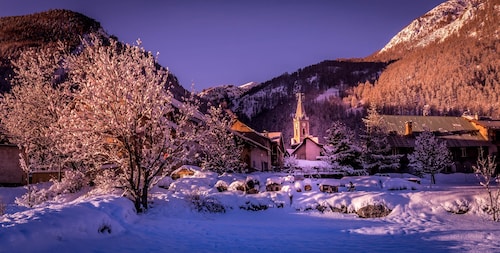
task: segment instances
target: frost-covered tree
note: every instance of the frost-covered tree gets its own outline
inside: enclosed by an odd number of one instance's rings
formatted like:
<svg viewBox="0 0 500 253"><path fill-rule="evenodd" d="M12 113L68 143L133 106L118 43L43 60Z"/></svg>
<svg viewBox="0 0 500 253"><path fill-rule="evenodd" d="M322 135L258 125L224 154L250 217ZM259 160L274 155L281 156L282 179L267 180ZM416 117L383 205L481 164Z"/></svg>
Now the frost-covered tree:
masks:
<svg viewBox="0 0 500 253"><path fill-rule="evenodd" d="M290 155L285 157L284 158L284 163L283 165L285 169L288 173L292 173L296 170L298 169L298 162L295 155Z"/></svg>
<svg viewBox="0 0 500 253"><path fill-rule="evenodd" d="M416 174L420 174L427 173L431 175L431 184L436 184L435 175L447 167L451 165L451 155L444 141L440 141L434 136L432 132L424 131L420 135L416 137L415 144L415 149L413 153L408 156L410 162L409 165L414 171Z"/></svg>
<svg viewBox="0 0 500 253"><path fill-rule="evenodd" d="M231 130L233 119L225 112L221 106L215 107L213 106L209 108L208 113L205 119L206 127L199 141L200 143L202 154L202 167L206 169L211 170L220 174L227 172L241 172L246 166L241 158L242 152L242 146L238 139Z"/></svg>
<svg viewBox="0 0 500 253"><path fill-rule="evenodd" d="M69 80L75 89L72 105L64 110L58 122L64 128L53 128L54 135L59 137L58 148L63 151L75 162L80 162L94 169L97 174L105 170L114 170L107 175L117 175L115 180L133 201L138 213L148 209L148 191L161 178L165 176L182 163L187 153L187 145L194 136L190 131L194 128L191 121L196 109L192 106L176 101L166 87L167 81L167 71L158 67L156 58L138 45L123 45L112 39L106 42L92 35L90 40L83 42L85 48L79 55L72 55L68 58L66 67L70 70Z"/></svg>
<svg viewBox="0 0 500 253"><path fill-rule="evenodd" d="M0 96L0 115L1 127L5 130L10 142L17 144L22 151L24 158L21 162L26 173L39 168L58 170L62 169L63 155L54 146L55 140L51 134L51 128L57 127L58 120L61 116L59 109L65 107L70 101L66 88L67 84L63 82L64 71L61 64L67 54L61 45L58 49L34 49L23 52L17 60L13 62L15 74L10 92Z"/></svg>
<svg viewBox="0 0 500 253"><path fill-rule="evenodd" d="M325 151L325 155L324 160L330 164L333 169L343 171L350 175L362 175L367 173L362 167L360 162L361 150L355 139L354 133L341 122L335 121L327 131L325 139L325 143L324 147Z"/></svg>
<svg viewBox="0 0 500 253"><path fill-rule="evenodd" d="M383 131L381 122L384 121L382 117L377 111L376 105L372 104L368 110L368 114L363 120L365 127L365 132L361 135L362 149L362 162L365 169L372 174L379 172L384 172L397 170L399 168L400 164L401 155L393 155L391 147L387 139L387 134Z"/></svg>
<svg viewBox="0 0 500 253"><path fill-rule="evenodd" d="M484 157L484 151L480 148L480 153L477 161L477 165L473 167L475 172L480 180L480 184L484 187L488 193L490 203L487 208L487 212L491 214L494 221L500 221L500 188L496 189L496 193L490 184L494 179L499 177L496 173L497 163L495 162L496 158L495 156L489 155L486 157Z"/></svg>

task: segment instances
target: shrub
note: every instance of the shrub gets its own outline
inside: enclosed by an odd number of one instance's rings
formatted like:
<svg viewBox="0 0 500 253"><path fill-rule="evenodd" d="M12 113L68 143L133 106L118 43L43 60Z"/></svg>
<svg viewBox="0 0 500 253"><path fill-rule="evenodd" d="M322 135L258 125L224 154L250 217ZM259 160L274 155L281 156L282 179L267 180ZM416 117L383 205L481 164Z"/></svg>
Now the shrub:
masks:
<svg viewBox="0 0 500 253"><path fill-rule="evenodd" d="M466 214L470 209L470 205L468 201L463 201L459 200L451 203L445 203L443 207L447 212L455 214Z"/></svg>
<svg viewBox="0 0 500 253"><path fill-rule="evenodd" d="M199 211L197 212L212 213L225 213L226 211L225 207L216 199L212 197L207 196L203 194L198 191L193 191L188 197L188 199L192 206L194 210Z"/></svg>
<svg viewBox="0 0 500 253"><path fill-rule="evenodd" d="M247 201L246 200L245 205L240 206L240 210L241 209L249 211L257 211L266 210L269 208L267 204L259 203L253 203L249 201Z"/></svg>
<svg viewBox="0 0 500 253"><path fill-rule="evenodd" d="M69 170L65 171L63 179L60 182L55 180L51 180L53 183L49 190L53 192L56 195L71 193L75 193L79 191L88 184L88 180L84 173L77 171Z"/></svg>
<svg viewBox="0 0 500 253"><path fill-rule="evenodd" d="M368 205L361 208L356 212L360 218L377 218L384 217L390 214L391 210L383 204L375 204L371 205Z"/></svg>
<svg viewBox="0 0 500 253"><path fill-rule="evenodd" d="M223 192L228 190L228 185L225 181L221 180L219 180L215 185L216 189L220 192Z"/></svg>

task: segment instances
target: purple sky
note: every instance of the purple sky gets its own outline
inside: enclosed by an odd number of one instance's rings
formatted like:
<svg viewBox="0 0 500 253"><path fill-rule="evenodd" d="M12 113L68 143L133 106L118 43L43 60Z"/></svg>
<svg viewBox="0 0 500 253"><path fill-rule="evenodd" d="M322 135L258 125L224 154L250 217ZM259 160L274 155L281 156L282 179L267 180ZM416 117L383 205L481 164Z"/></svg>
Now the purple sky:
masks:
<svg viewBox="0 0 500 253"><path fill-rule="evenodd" d="M133 44L139 37L147 50L160 53L159 60L162 65L168 67L177 76L184 87L190 89L192 83L196 92L208 87L224 84L240 85L250 81L263 82L286 72L293 72L300 68L329 59L361 57L367 56L380 49L399 31L415 19L445 0L314 0L310 1L282 0L248 0L244 1L216 0L209 1L199 0L179 0L123 1L95 0L74 1L62 0L0 0L0 16L21 15L53 9L68 9L82 13L99 21L108 33L117 36L122 41Z"/></svg>

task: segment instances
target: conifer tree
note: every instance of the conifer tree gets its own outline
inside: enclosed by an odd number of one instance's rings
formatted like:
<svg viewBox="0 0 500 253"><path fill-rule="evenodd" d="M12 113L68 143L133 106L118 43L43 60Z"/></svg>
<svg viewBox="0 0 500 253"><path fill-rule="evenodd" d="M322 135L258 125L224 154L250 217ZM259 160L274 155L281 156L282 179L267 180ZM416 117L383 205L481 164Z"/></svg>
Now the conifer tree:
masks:
<svg viewBox="0 0 500 253"><path fill-rule="evenodd" d="M413 153L408 156L410 161L409 165L414 171L417 175L421 175L427 173L431 175L431 184L436 184L435 175L447 167L451 165L451 155L444 141L440 141L434 136L432 132L424 131L420 135L416 137L415 145L415 149Z"/></svg>
<svg viewBox="0 0 500 253"><path fill-rule="evenodd" d="M362 120L365 124L365 132L361 135L362 147L363 148L362 153L363 167L371 174L379 172L385 172L397 170L399 168L401 155L393 155L391 148L387 139L387 135L383 130L381 122L383 121L382 116L378 113L375 105L373 103L368 110L368 115Z"/></svg>
<svg viewBox="0 0 500 253"><path fill-rule="evenodd" d="M361 149L356 142L353 131L348 128L341 122L335 121L327 131L325 139L325 156L324 160L329 163L334 170L339 170L351 175L362 175L367 173L362 167L360 161Z"/></svg>

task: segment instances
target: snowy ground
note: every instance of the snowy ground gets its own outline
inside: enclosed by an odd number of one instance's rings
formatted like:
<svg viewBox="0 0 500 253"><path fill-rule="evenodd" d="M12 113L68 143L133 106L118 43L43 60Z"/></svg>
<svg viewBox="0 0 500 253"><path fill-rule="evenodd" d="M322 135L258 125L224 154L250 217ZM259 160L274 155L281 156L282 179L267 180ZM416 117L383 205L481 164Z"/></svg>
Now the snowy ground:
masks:
<svg viewBox="0 0 500 253"><path fill-rule="evenodd" d="M146 214L136 215L131 202L125 198L108 195L83 194L63 196L54 201L29 209L15 205L13 200L25 192L24 188L0 188L0 196L7 205L6 215L0 216L0 252L263 252L458 252L500 252L500 224L494 222L480 209L485 205L486 194L472 174L437 175L437 185L430 187L426 179L419 185L403 180L404 175L392 175L388 177L353 177L340 180L292 180L277 174L259 174L251 176L261 182L260 193L251 195L236 191L218 192L214 186L221 179L229 184L237 179L244 180L246 175L228 175L221 177L208 173L198 173L190 178L184 178L174 182L169 189L154 188L152 207ZM368 204L384 204L393 210L388 217L363 219L353 213L319 212L317 206L345 207L348 211L354 211ZM206 213L193 210L192 200L195 195L221 204L227 209L225 213ZM318 184L348 185L351 180L357 189L349 193L345 187L340 187L340 192L329 194L318 191ZM268 177L271 182L281 182L286 186L279 192L263 192ZM270 207L266 210L250 211L239 209L253 205ZM303 188L309 182L312 186L312 191L297 192L296 188ZM465 214L455 214L448 212L468 207L469 211ZM293 195L291 204L289 195Z"/></svg>

